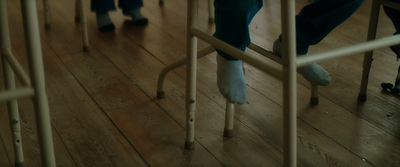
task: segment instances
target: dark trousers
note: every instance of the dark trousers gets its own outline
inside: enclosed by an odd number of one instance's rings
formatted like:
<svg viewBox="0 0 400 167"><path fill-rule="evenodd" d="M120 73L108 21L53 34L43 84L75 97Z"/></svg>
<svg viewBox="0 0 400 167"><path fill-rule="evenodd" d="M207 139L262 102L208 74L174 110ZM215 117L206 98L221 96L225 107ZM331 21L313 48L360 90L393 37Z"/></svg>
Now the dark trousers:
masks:
<svg viewBox="0 0 400 167"><path fill-rule="evenodd" d="M113 0L91 0L91 10L95 12L99 12L104 13L111 11L115 11L116 10L115 1ZM141 0L119 0L118 7L122 9L123 11L123 13L127 13L129 11L133 11L131 10L137 9L143 6L143 1Z"/></svg>
<svg viewBox="0 0 400 167"><path fill-rule="evenodd" d="M306 54L310 45L314 45L318 43L330 33L335 28L350 17L361 5L365 0L314 0L312 3L304 7L296 17L296 30L297 54ZM235 47L244 51L247 46L251 43L248 26L253 18L263 5L262 0L215 0L214 4L215 10L215 17L216 31L214 34L215 37ZM220 51L217 51L220 55L229 60L236 60L236 59Z"/></svg>

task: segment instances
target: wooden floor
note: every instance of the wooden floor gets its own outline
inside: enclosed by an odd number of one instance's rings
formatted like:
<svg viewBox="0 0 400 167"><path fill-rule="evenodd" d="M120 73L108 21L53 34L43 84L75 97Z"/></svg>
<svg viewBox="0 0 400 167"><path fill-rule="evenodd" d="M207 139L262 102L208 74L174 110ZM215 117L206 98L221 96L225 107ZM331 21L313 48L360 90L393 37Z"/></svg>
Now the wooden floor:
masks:
<svg viewBox="0 0 400 167"><path fill-rule="evenodd" d="M120 10L110 14L116 26L115 32L107 33L98 32L94 13L90 13L90 1L85 1L87 12L90 46L90 52L82 52L80 25L74 23L74 8L73 1L53 0L51 4L51 30L44 30L42 1L38 1L38 14L40 22L41 40L45 66L46 84L50 109L57 166L86 166L90 167L111 166L204 166L208 167L221 166L283 166L282 82L250 66L246 65L246 75L248 95L246 104L236 107L234 125L236 135L232 138L223 137L225 101L216 88L216 71L215 52L199 60L195 142L196 150L188 151L183 148L185 139L185 67L180 67L166 76L166 99L160 99L156 97L158 74L162 68L171 63L185 57L186 47L186 0L166 0L165 6L160 7L157 0L145 0L142 13L149 18L149 25L144 27L130 26ZM310 85L299 74L297 87L298 113L298 136L297 140L298 166L374 166L381 167L400 166L400 98L382 92L380 86L382 82L394 83L399 63L388 47L374 51L375 57L369 80L367 101L363 103L357 101L362 69L362 54L337 59L321 63L332 75L332 83L328 86L320 88L320 105L313 107L309 105ZM317 53L365 41L370 10L370 0L368 0L351 18L336 29L318 45L311 47L310 54ZM251 35L253 42L267 48L272 48L272 43L280 33L280 1L265 0L263 8L251 23ZM19 105L20 109L22 138L25 159L28 166L41 166L37 132L31 99L21 99ZM13 52L26 68L26 55L19 1L7 1L12 41ZM6 106L2 102L0 116L0 166L14 166L14 156ZM395 31L389 19L381 12L377 37L391 36ZM206 1L200 1L200 18L199 22L201 29L212 35L215 26L207 23ZM299 11L308 1L298 0L296 6ZM275 66L279 66L266 58L261 60ZM199 41L199 48L204 48L208 44ZM248 49L255 56L259 56Z"/></svg>

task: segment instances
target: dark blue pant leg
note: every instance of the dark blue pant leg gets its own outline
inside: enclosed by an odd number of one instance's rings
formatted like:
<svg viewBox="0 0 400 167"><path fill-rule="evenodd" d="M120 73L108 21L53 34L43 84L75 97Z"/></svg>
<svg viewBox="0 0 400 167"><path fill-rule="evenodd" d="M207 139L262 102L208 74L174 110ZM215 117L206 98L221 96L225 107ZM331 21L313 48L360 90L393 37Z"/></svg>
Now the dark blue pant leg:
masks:
<svg viewBox="0 0 400 167"><path fill-rule="evenodd" d="M114 11L116 10L115 1L113 0L91 0L91 11L95 12L106 13L110 11Z"/></svg>
<svg viewBox="0 0 400 167"><path fill-rule="evenodd" d="M262 0L215 0L214 4L215 10L215 20L216 30L214 34L215 37L239 49L244 51L246 47L250 44L249 25L251 21L255 15L261 8L263 4ZM229 60L238 60L220 51L217 51L220 55Z"/></svg>
<svg viewBox="0 0 400 167"><path fill-rule="evenodd" d="M119 2L118 6L122 9L124 14L125 14L130 11L141 8L142 6L143 8L143 1L141 0L119 0Z"/></svg>
<svg viewBox="0 0 400 167"><path fill-rule="evenodd" d="M400 10L398 10L385 6L384 5L385 12L389 18L390 18L393 23L394 26L396 30L396 33L394 34L400 34Z"/></svg>
<svg viewBox="0 0 400 167"><path fill-rule="evenodd" d="M364 0L314 0L312 3L304 7L296 17L296 26L297 48L297 54L306 54L310 45L314 45L320 42L324 38L335 28L346 20L360 7Z"/></svg>
<svg viewBox="0 0 400 167"><path fill-rule="evenodd" d="M105 13L109 11L114 11L116 10L115 1L113 0L91 0L91 11ZM119 0L118 8L119 6L123 11L123 13L125 13L132 10L137 9L143 6L143 1L141 0Z"/></svg>
<svg viewBox="0 0 400 167"><path fill-rule="evenodd" d="M384 7L385 11L387 15L391 20L396 30L395 35L400 35L400 10L398 10L385 6ZM395 45L390 47L392 50L397 56L397 60L399 60L400 58L400 45ZM398 82L398 80L396 81ZM396 84L398 85L398 83Z"/></svg>

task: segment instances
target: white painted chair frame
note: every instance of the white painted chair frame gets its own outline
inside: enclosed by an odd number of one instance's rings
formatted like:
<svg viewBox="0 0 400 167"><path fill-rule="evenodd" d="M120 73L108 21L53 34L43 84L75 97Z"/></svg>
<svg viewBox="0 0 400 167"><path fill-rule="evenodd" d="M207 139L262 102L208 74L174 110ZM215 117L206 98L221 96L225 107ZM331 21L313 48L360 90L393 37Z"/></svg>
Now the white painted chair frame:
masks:
<svg viewBox="0 0 400 167"><path fill-rule="evenodd" d="M164 90L164 78L168 72L184 64L187 64L186 89L186 130L185 149L194 149L194 130L196 102L196 79L197 59L215 51L215 48L219 49L238 59L240 59L249 64L269 74L274 77L282 80L283 84L283 101L284 149L284 166L297 166L297 148L296 144L297 140L297 108L296 69L309 64L329 60L335 58L362 53L384 47L400 44L400 36L393 36L357 44L352 46L341 48L310 56L302 57L296 57L295 46L295 0L281 0L282 30L282 60L276 57L273 53L254 44L250 44L249 48L254 50L277 62L282 64L283 70L273 68L253 58L249 55L201 31L197 28L198 0L188 0L187 30L187 58L176 62L164 68L159 74L157 96L161 98L165 97ZM224 134L226 137L225 131L231 132L233 127L233 118L234 104L227 102L226 108L225 129ZM197 52L197 41L198 38L213 45ZM318 95L317 86L312 85L312 95L311 102L316 97L318 101Z"/></svg>
<svg viewBox="0 0 400 167"><path fill-rule="evenodd" d="M82 42L83 46L82 48L85 52L89 51L89 43L87 29L87 22L86 15L85 11L84 4L83 0L76 0L75 3L75 22L77 23L81 23L82 38ZM45 29L49 30L50 28L51 30L50 17L50 7L49 0L43 0L44 9Z"/></svg>
<svg viewBox="0 0 400 167"><path fill-rule="evenodd" d="M6 0L0 0L0 16L1 56L6 90L0 92L0 101L3 102L7 101L8 111L9 109L10 124L14 142L15 166L24 166L25 164L23 154L20 130L20 121L19 117L17 99L22 98L31 97L34 103L40 149L42 165L45 166L56 166L50 119L49 108L45 89L44 70L40 38L36 5L36 1L28 0L21 0L22 12L29 64L30 78L28 76L24 71L21 65L13 55L11 49L7 12ZM19 88L16 88L15 79L15 75L20 81L23 87Z"/></svg>
<svg viewBox="0 0 400 167"><path fill-rule="evenodd" d="M395 2L392 0L373 0L371 8L371 12L369 25L368 32L367 41L375 40L376 36L379 14L381 6L381 5L390 6L390 7L395 9L400 10L400 3L399 2ZM368 79L372 61L373 59L373 52L372 50L370 51L365 53L363 65L363 70L362 77L358 99L360 101L366 101L367 97L367 93Z"/></svg>

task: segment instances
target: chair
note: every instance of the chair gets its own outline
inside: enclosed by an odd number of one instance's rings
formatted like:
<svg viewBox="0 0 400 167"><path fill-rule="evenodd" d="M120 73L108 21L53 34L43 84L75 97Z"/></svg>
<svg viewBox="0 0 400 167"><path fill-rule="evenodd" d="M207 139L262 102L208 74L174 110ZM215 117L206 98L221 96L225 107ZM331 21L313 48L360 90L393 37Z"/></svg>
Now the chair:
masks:
<svg viewBox="0 0 400 167"><path fill-rule="evenodd" d="M14 144L15 162L15 166L24 166L25 162L23 156L22 143L20 131L20 124L17 100L20 98L32 97L35 108L35 116L37 120L37 125L40 148L42 164L44 166L56 166L55 159L54 150L50 120L49 109L46 92L45 91L44 69L43 65L37 14L36 7L36 1L25 0L21 1L22 11L27 49L29 59L30 79L23 69L21 65L13 55L11 49L7 12L6 0L0 0L0 17L1 55L5 85L6 89L0 92L0 101L7 101L8 111L9 109L10 124L13 136ZM20 80L22 87L16 89L15 76Z"/></svg>
<svg viewBox="0 0 400 167"><path fill-rule="evenodd" d="M400 10L400 1L386 0L373 0L371 11L368 33L367 39L368 41L375 40L376 36L378 21L381 5L389 6L396 9ZM373 59L373 52L372 50L370 51L365 53L363 65L363 70L362 77L358 99L360 101L366 101L367 97L366 93L367 91L368 79L372 61Z"/></svg>
<svg viewBox="0 0 400 167"><path fill-rule="evenodd" d="M186 108L186 130L185 149L194 149L194 132L196 101L196 73L197 59L215 51L216 48L261 70L274 77L282 80L283 84L283 102L284 146L283 151L284 161L284 166L297 166L297 128L297 119L296 70L298 68L316 62L324 61L339 57L351 55L357 53L361 53L375 49L400 43L400 37L390 37L362 43L317 54L312 56L296 57L295 48L295 0L281 0L282 32L282 55L283 59L278 58L275 54L255 44L248 45L249 48L281 64L284 70L273 68L255 59L250 55L239 50L199 30L197 24L198 0L188 0L188 6L187 27L188 27L187 50L187 58L178 61L165 67L160 73L158 80L158 85L157 96L161 98L165 97L163 86L163 81L167 73L173 69L186 63ZM233 112L234 104L227 102L226 109L225 125L224 136L232 136L233 118ZM312 85L312 90L311 103L318 104L318 95L317 86ZM198 38L210 44L210 46L197 52L197 42Z"/></svg>
<svg viewBox="0 0 400 167"><path fill-rule="evenodd" d="M89 51L89 45L87 29L87 24L85 11L84 4L83 0L76 0L75 3L75 22L77 23L81 23L82 34L82 38L83 50L85 52ZM45 21L45 29L47 30L51 29L50 18L50 9L49 0L43 0L44 9Z"/></svg>

